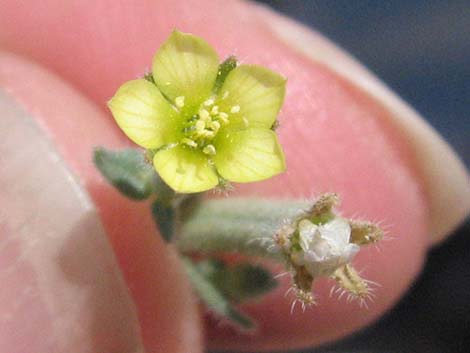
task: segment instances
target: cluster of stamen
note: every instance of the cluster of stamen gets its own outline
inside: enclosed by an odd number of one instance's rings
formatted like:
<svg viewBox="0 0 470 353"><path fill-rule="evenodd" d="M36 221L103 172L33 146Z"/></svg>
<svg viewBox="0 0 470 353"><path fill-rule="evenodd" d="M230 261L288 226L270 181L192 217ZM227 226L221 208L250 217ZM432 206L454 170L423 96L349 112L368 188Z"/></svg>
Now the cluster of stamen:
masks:
<svg viewBox="0 0 470 353"><path fill-rule="evenodd" d="M183 130L184 136L180 142L192 148L197 148L207 155L216 155L216 147L211 143L220 129L224 126L229 124L229 120L230 114L237 114L240 110L240 105L235 105L231 107L229 112L221 111L218 105L216 105L213 98L209 98L202 104L197 114L190 117L187 121ZM179 109L184 108L184 96L175 97L175 106ZM229 92L225 92L221 99L227 98Z"/></svg>

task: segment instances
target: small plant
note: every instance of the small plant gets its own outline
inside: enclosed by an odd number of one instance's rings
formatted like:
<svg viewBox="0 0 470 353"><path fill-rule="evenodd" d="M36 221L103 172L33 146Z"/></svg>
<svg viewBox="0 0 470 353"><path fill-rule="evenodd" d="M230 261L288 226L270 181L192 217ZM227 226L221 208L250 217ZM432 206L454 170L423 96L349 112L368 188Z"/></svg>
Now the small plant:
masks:
<svg viewBox="0 0 470 353"><path fill-rule="evenodd" d="M335 210L340 198L334 193L325 194L312 201L239 198L207 199L204 194L211 189L229 190L230 182L242 183L262 181L286 170L284 155L275 133L277 118L284 99L286 79L274 72L260 66L239 64L233 56L220 63L216 53L204 40L193 35L174 31L157 52L153 60L152 71L141 78L124 83L108 104L117 123L127 136L144 150L134 149L111 151L101 148L95 149L94 162L105 178L124 195L135 200L151 200L151 211L161 236L168 242L172 242L178 250L194 290L211 311L245 329L253 329L255 322L236 308L237 304L262 296L276 286L276 279L265 267L248 263L230 265L221 260L224 253L234 253L265 258L282 263L291 275L296 300L303 308L316 303L311 286L318 277L328 277L337 281L337 290L347 292L350 299L358 299L362 305L373 295L370 282L361 278L350 264L362 246L379 241L384 234L379 227L369 222L358 222L341 217Z"/></svg>

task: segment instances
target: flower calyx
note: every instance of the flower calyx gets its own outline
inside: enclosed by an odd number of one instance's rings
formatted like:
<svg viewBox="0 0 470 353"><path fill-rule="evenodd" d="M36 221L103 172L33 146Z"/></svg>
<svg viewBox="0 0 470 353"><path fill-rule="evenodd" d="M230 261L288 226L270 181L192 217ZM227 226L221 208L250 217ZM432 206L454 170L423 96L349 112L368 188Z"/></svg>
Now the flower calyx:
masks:
<svg viewBox="0 0 470 353"><path fill-rule="evenodd" d="M379 241L383 236L383 232L378 226L368 222L360 222L343 218L336 213L335 208L339 203L339 197L332 192L319 197L308 211L303 213L291 224L284 225L273 239L284 256L287 266L291 270L296 299L303 307L316 303L310 289L315 280L321 277L333 278L339 286L333 292L347 292L350 300L359 299L361 304L365 304L367 299L371 297L371 281L363 280L350 264L359 251L361 246Z"/></svg>

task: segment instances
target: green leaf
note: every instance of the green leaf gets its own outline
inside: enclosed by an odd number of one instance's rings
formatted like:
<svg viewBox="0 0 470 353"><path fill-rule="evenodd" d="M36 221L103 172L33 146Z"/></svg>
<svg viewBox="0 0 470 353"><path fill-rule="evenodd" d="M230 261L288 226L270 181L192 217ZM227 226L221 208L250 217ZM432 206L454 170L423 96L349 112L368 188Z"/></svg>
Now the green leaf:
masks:
<svg viewBox="0 0 470 353"><path fill-rule="evenodd" d="M269 271L261 266L246 263L237 265L224 271L219 272L215 280L224 291L229 294L232 299L238 302L241 302L259 297L269 292L277 286L277 282Z"/></svg>
<svg viewBox="0 0 470 353"><path fill-rule="evenodd" d="M170 242L174 234L175 220L175 211L171 204L165 203L158 200L151 205L152 214L158 229L161 235L165 241Z"/></svg>
<svg viewBox="0 0 470 353"><path fill-rule="evenodd" d="M255 326L251 318L243 314L234 308L226 297L202 272L189 258L183 258L184 266L193 287L195 291L201 299L207 306L211 310L223 317L225 317L237 325L244 329L253 329Z"/></svg>
<svg viewBox="0 0 470 353"><path fill-rule="evenodd" d="M94 163L103 176L124 195L132 199L141 200L148 198L154 189L153 186L155 175L153 168L145 160L144 155L141 151L134 149L129 149L117 151L110 151L103 148L97 148L94 152Z"/></svg>
<svg viewBox="0 0 470 353"><path fill-rule="evenodd" d="M206 277L210 278L213 284L228 297L235 302L242 302L260 297L273 289L277 286L277 282L273 277L270 271L262 266L248 263L243 263L229 267L220 260L212 259L198 263L199 270L204 273Z"/></svg>
<svg viewBox="0 0 470 353"><path fill-rule="evenodd" d="M235 56L229 56L224 62L219 65L219 67L213 91L218 94L218 92L222 86L227 76L237 65L237 60Z"/></svg>

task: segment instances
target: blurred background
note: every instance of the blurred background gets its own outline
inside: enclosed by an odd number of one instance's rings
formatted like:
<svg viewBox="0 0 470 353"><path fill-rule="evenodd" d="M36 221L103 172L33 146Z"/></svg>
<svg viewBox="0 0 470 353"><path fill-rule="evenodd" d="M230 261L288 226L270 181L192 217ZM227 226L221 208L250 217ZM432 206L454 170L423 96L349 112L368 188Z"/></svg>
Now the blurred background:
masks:
<svg viewBox="0 0 470 353"><path fill-rule="evenodd" d="M357 58L426 118L457 151L468 167L470 166L470 1L418 0L375 1L371 0L258 0L278 11L316 29L341 46ZM470 353L470 223L468 220L447 242L432 250L423 273L412 289L394 309L373 326L336 344L312 350L306 350L299 353L450 353Z"/></svg>

